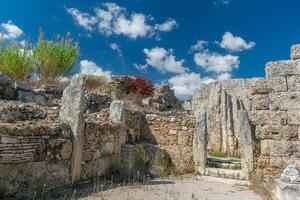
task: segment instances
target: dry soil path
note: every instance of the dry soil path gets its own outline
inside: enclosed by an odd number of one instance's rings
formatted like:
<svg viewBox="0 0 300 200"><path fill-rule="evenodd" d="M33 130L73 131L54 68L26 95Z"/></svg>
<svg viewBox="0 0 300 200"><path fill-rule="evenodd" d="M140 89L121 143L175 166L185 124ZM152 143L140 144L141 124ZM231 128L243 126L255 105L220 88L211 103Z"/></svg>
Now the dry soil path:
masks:
<svg viewBox="0 0 300 200"><path fill-rule="evenodd" d="M266 200L244 186L240 186L231 184L205 180L200 178L200 180L196 180L196 178L170 178L168 179L158 180L154 181L152 185L148 185L142 186L143 185L120 187L102 192L100 192L94 195L82 198L82 200Z"/></svg>

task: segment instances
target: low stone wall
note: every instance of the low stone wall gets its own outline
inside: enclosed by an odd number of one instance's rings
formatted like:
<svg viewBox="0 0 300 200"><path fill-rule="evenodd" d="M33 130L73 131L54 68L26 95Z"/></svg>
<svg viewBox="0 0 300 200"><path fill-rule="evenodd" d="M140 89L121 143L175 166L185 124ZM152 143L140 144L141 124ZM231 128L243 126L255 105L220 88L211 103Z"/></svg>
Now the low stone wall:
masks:
<svg viewBox="0 0 300 200"><path fill-rule="evenodd" d="M189 114L186 112L168 112L160 115L154 114L147 114L146 116L151 133L153 136L156 144L158 144L160 149L166 150L172 161L174 165L176 170L180 173L185 173L194 171L193 164L193 153L192 144L195 125L195 121L194 116Z"/></svg>

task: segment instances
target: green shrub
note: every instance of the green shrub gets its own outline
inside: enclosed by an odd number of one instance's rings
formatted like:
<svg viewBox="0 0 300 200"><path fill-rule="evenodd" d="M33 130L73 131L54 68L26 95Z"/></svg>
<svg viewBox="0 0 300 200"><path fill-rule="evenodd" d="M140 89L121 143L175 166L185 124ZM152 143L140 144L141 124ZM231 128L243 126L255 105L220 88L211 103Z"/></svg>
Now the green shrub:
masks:
<svg viewBox="0 0 300 200"><path fill-rule="evenodd" d="M44 32L40 31L39 40L37 44L33 49L34 65L36 71L42 81L47 82L55 82L61 79L65 75L70 72L76 61L79 55L79 47L77 43L73 43L70 37L70 33L68 33L66 38L62 38L58 37L55 41L50 41L44 40L43 33Z"/></svg>
<svg viewBox="0 0 300 200"><path fill-rule="evenodd" d="M29 75L32 73L32 57L30 54L31 52L27 46L21 48L17 43L11 43L5 46L3 42L1 45L0 43L0 71L14 80L23 80Z"/></svg>

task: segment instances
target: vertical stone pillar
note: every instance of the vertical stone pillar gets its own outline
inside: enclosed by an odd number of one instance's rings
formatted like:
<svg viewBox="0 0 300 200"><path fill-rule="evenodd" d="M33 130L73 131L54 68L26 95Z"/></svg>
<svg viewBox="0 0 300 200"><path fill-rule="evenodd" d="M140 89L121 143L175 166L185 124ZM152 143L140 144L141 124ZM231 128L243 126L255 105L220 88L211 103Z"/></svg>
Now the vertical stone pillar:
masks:
<svg viewBox="0 0 300 200"><path fill-rule="evenodd" d="M121 149L123 144L125 144L126 140L126 136L125 117L125 105L123 101L115 100L111 103L110 107L110 111L109 118L114 122L120 125L120 132L119 143L117 144L116 151L117 152L121 155Z"/></svg>
<svg viewBox="0 0 300 200"><path fill-rule="evenodd" d="M72 183L76 182L76 181L80 180L81 170L81 165L83 148L84 138L85 124L83 116L85 109L85 99L84 95L85 85L86 81L85 76L76 76L72 78L69 86L64 90L62 100L62 106L59 115L59 120L63 123L69 125L72 131L72 139L73 147L72 151L71 170L71 177Z"/></svg>
<svg viewBox="0 0 300 200"><path fill-rule="evenodd" d="M248 176L254 169L254 159L253 144L253 140L251 126L249 120L247 111L243 110L239 110L238 113L238 123L240 138L240 143L241 159L242 169L244 173Z"/></svg>
<svg viewBox="0 0 300 200"><path fill-rule="evenodd" d="M204 174L207 157L207 129L206 112L204 111L202 112L196 113L196 125L193 140L193 159L195 164L196 172L201 173L199 174Z"/></svg>

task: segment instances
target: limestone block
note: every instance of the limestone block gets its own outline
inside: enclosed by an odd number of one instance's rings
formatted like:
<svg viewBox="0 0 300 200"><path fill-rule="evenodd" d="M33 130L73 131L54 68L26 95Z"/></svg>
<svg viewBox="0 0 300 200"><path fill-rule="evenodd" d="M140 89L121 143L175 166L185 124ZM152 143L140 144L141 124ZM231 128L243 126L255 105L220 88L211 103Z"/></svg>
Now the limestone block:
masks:
<svg viewBox="0 0 300 200"><path fill-rule="evenodd" d="M265 79L261 78L257 78L249 79L249 93L250 95L257 94L266 94L274 91L277 92L283 92L287 91L287 85L286 78L282 76L283 77L274 77Z"/></svg>
<svg viewBox="0 0 300 200"><path fill-rule="evenodd" d="M238 110L238 121L239 127L238 131L240 135L241 158L242 168L243 172L247 175L253 171L254 169L254 161L253 142L253 137L250 122L249 120L247 111L242 110Z"/></svg>
<svg viewBox="0 0 300 200"><path fill-rule="evenodd" d="M259 126L260 125L256 126L256 135L258 138L263 140L268 139L278 140L282 139L289 140L297 140L298 138L298 126L290 125L283 125L285 126L279 125L267 125Z"/></svg>
<svg viewBox="0 0 300 200"><path fill-rule="evenodd" d="M298 45L293 45L291 48L291 59L294 60L300 59L300 44L296 44Z"/></svg>
<svg viewBox="0 0 300 200"><path fill-rule="evenodd" d="M287 76L287 80L288 90L291 91L300 91L300 76Z"/></svg>
<svg viewBox="0 0 300 200"><path fill-rule="evenodd" d="M293 156L297 158L299 158L300 156L300 141L295 141L277 140L262 140L261 143L261 154L264 156L284 157L289 157Z"/></svg>
<svg viewBox="0 0 300 200"><path fill-rule="evenodd" d="M287 112L283 111L278 111L260 110L249 111L249 116L252 124L255 125L283 125L287 124Z"/></svg>
<svg viewBox="0 0 300 200"><path fill-rule="evenodd" d="M255 110L268 110L269 108L269 95L267 94L256 94L252 96L251 95L252 101L252 109Z"/></svg>
<svg viewBox="0 0 300 200"><path fill-rule="evenodd" d="M196 115L196 125L193 140L193 158L197 172L204 175L206 162L207 156L207 127L206 112L201 112Z"/></svg>
<svg viewBox="0 0 300 200"><path fill-rule="evenodd" d="M288 124L295 125L300 125L300 111L298 110L291 110L287 112L288 116Z"/></svg>
<svg viewBox="0 0 300 200"><path fill-rule="evenodd" d="M282 61L268 62L266 65L266 76L267 78L281 76L285 76L300 75L300 64L299 60L288 60L286 61Z"/></svg>
<svg viewBox="0 0 300 200"><path fill-rule="evenodd" d="M270 99L270 110L300 110L300 91L297 91L293 92L286 92L270 93L269 97Z"/></svg>
<svg viewBox="0 0 300 200"><path fill-rule="evenodd" d="M76 76L71 79L70 85L64 90L62 100L62 104L61 109L59 115L59 120L63 123L69 125L72 131L72 140L73 144L72 159L71 170L72 168L72 182L74 183L80 179L81 167L82 153L83 149L85 124L83 116L85 109L85 103L84 90L86 82L85 76Z"/></svg>

